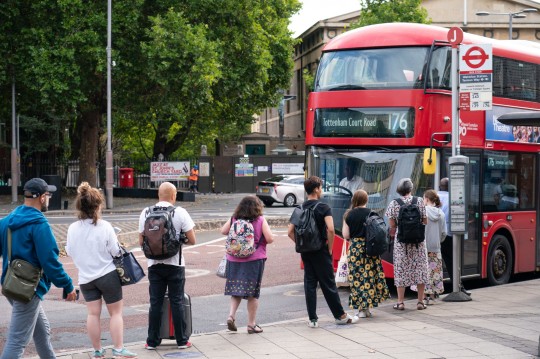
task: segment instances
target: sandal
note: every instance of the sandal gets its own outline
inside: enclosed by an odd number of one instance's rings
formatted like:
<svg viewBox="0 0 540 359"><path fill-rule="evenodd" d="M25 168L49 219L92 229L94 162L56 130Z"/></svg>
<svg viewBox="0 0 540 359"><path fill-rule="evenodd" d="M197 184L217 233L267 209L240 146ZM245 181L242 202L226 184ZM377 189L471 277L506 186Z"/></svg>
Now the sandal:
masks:
<svg viewBox="0 0 540 359"><path fill-rule="evenodd" d="M231 317L230 316L227 320L227 327L229 331L237 331L237 328L235 324L235 319Z"/></svg>
<svg viewBox="0 0 540 359"><path fill-rule="evenodd" d="M425 304L423 302L419 301L417 304L417 310L423 310L427 308Z"/></svg>
<svg viewBox="0 0 540 359"><path fill-rule="evenodd" d="M263 330L259 325L255 324L254 326L247 326L247 330L248 334L258 334L263 332Z"/></svg>
<svg viewBox="0 0 540 359"><path fill-rule="evenodd" d="M396 303L393 307L393 309L398 310L404 310L405 308L403 301L402 303Z"/></svg>

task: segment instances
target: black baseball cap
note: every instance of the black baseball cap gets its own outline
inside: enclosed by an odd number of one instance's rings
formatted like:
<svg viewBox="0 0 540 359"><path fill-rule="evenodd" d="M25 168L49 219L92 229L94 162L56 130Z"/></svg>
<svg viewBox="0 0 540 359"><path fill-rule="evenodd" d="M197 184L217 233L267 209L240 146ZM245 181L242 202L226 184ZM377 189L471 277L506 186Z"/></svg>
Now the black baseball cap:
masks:
<svg viewBox="0 0 540 359"><path fill-rule="evenodd" d="M31 198L36 198L47 192L51 193L57 190L56 186L52 185L48 185L43 179L39 178L33 178L25 183L24 187L24 191L32 194L33 195L24 197Z"/></svg>

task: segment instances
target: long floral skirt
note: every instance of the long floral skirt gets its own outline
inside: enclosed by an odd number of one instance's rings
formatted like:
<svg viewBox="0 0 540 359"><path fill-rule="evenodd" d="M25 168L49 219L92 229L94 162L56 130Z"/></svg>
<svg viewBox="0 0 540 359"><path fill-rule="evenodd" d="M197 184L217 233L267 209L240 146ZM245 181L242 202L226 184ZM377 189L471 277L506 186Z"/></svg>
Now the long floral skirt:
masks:
<svg viewBox="0 0 540 359"><path fill-rule="evenodd" d="M351 238L348 255L349 276L349 280L351 291L349 298L349 308L361 310L377 307L382 302L390 297L389 290L387 286L380 258L379 256L366 256L365 243L365 238Z"/></svg>
<svg viewBox="0 0 540 359"><path fill-rule="evenodd" d="M430 295L435 294L441 294L444 292L443 275L442 258L440 252L428 252L428 281L425 287L425 293ZM418 291L416 285L412 285L410 288L414 291Z"/></svg>

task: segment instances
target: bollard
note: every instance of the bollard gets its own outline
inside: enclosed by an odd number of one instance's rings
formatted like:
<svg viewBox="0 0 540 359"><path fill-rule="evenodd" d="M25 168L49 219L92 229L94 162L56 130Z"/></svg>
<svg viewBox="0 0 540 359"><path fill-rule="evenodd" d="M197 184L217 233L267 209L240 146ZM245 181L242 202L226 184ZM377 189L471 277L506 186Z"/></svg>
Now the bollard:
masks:
<svg viewBox="0 0 540 359"><path fill-rule="evenodd" d="M64 202L64 210L67 210L68 208L68 202L66 199Z"/></svg>

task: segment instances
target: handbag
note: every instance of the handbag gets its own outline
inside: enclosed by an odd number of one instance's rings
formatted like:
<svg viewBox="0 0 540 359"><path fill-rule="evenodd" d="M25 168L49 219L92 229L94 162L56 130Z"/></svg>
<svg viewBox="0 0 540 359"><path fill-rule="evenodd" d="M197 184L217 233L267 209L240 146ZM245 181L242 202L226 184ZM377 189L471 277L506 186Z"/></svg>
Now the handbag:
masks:
<svg viewBox="0 0 540 359"><path fill-rule="evenodd" d="M121 246L121 255L113 258L113 263L115 264L117 272L120 278L122 287L123 286L134 284L140 281L145 275L144 271L136 259L132 252L127 251L124 247Z"/></svg>
<svg viewBox="0 0 540 359"><path fill-rule="evenodd" d="M218 266L216 273L217 276L222 278L226 278L226 268L227 260L226 253L222 258Z"/></svg>
<svg viewBox="0 0 540 359"><path fill-rule="evenodd" d="M348 271L347 250L347 241L343 240L341 255L340 259L338 263L337 270L335 276L335 280L337 287L349 287Z"/></svg>
<svg viewBox="0 0 540 359"><path fill-rule="evenodd" d="M7 233L8 257L8 265L2 288L2 294L7 298L25 303L29 303L34 296L42 274L42 269L37 267L26 261L21 259L16 259L11 262L11 244L12 240L11 231L8 227Z"/></svg>

